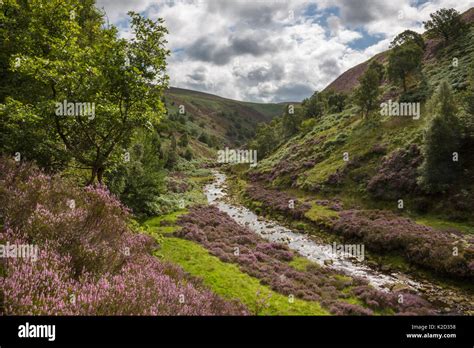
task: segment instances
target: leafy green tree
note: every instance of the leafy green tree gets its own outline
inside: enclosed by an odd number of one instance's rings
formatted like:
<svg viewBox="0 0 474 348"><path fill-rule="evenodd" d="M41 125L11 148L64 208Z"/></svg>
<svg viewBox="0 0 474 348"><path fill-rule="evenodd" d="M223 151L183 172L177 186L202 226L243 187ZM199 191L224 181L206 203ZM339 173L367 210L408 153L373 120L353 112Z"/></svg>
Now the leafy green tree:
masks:
<svg viewBox="0 0 474 348"><path fill-rule="evenodd" d="M407 92L407 77L412 74L421 72L423 52L419 45L409 40L400 46L396 46L390 51L388 63L388 75L391 80L395 82L401 83L404 92Z"/></svg>
<svg viewBox="0 0 474 348"><path fill-rule="evenodd" d="M177 144L175 136L171 133L170 139L170 143L166 164L166 168L171 170L175 167L178 161L178 157Z"/></svg>
<svg viewBox="0 0 474 348"><path fill-rule="evenodd" d="M444 80L440 85L438 91L433 97L431 101L432 108L435 115L432 119L425 134L423 150L424 161L420 169L421 176L420 183L427 192L435 193L444 191L450 187L455 181L459 174L459 166L457 161L455 161L455 154L459 152L461 137L462 136L459 121L457 117L457 110L456 103L449 84Z"/></svg>
<svg viewBox="0 0 474 348"><path fill-rule="evenodd" d="M342 112L344 109L346 103L347 97L344 93L330 93L328 97L328 107L329 107L331 111L338 112Z"/></svg>
<svg viewBox="0 0 474 348"><path fill-rule="evenodd" d="M305 99L302 104L306 111L305 112L305 117L309 118L310 117L319 118L323 115L324 111L324 102L318 91L315 91L312 96L308 99Z"/></svg>
<svg viewBox="0 0 474 348"><path fill-rule="evenodd" d="M359 79L359 85L356 89L354 93L354 97L356 105L358 105L362 112L365 118L368 118L370 112L378 107L378 100L381 92L380 88L380 84L383 77L383 70L379 68L382 66L377 61L372 61L369 65L366 71Z"/></svg>
<svg viewBox="0 0 474 348"><path fill-rule="evenodd" d="M2 2L2 12L11 14L13 19L9 19L11 26L2 26L3 42L7 51L0 57L3 65L8 61L7 81L23 81L18 86L31 84L26 93L18 89L7 92L11 99L32 106L32 113L38 117L50 134L50 138L61 141L69 154L84 168L88 168L92 172L88 184L97 180L101 182L105 171L117 161L116 149L127 146L135 130L146 125L156 124L165 110L160 98L168 80L165 72L167 51L165 45L166 28L162 24L162 20L152 21L131 12L131 26L135 35L131 40L119 39L117 28L105 26L102 16L91 1L80 1L40 0L35 2L15 1ZM58 108L61 103L73 105L72 113L67 114ZM89 105L87 117L77 111L77 105ZM5 87L0 90L5 94Z"/></svg>
<svg viewBox="0 0 474 348"><path fill-rule="evenodd" d="M467 24L463 21L459 12L452 8L448 9L444 8L439 10L434 13L430 14L430 20L423 22L424 26L428 33L428 36L434 38L442 38L446 43L450 40L454 40L459 37L466 32L468 28Z"/></svg>
<svg viewBox="0 0 474 348"><path fill-rule="evenodd" d="M406 30L396 36L392 41L390 45L390 48L398 47L401 46L406 43L413 43L417 44L420 48L424 50L425 49L425 45L423 37L419 34L411 30Z"/></svg>
<svg viewBox="0 0 474 348"><path fill-rule="evenodd" d="M122 202L132 209L137 216L151 216L156 214L156 200L165 190L165 172L163 168L163 162L157 154L156 148L158 144L159 138L156 133L150 134L147 132L138 132L138 136L133 141L130 150L124 153L119 163L111 171L106 173L106 177L107 185L111 191L119 197Z"/></svg>
<svg viewBox="0 0 474 348"><path fill-rule="evenodd" d="M282 117L282 124L283 130L285 137L290 137L298 132L299 127L303 119L302 111L301 108L296 107L292 108L292 112L290 114L289 108L286 108L284 113Z"/></svg>
<svg viewBox="0 0 474 348"><path fill-rule="evenodd" d="M282 138L278 136L278 130L281 126L281 120L277 118L268 123L269 124L264 123L257 126L256 134L254 138L250 143L250 148L257 150L258 156L261 159L267 156L275 150Z"/></svg>

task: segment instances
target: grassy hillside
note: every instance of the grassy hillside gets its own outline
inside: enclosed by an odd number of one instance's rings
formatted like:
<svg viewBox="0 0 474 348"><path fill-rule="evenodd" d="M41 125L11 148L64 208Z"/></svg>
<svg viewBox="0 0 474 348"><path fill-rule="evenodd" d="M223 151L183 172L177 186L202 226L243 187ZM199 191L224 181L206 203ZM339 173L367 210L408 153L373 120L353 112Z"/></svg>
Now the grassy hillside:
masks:
<svg viewBox="0 0 474 348"><path fill-rule="evenodd" d="M254 136L257 124L264 122L268 122L275 117L281 115L284 108L284 104L268 104L236 101L201 92L178 88L170 88L166 91L165 100L168 111L168 115L170 119L179 121L183 124L188 123L186 128L176 125L181 132L185 129L193 138L199 139L202 134L207 134L211 139L207 143L210 147L221 146L237 146L241 145ZM184 106L181 109L184 114L180 114L180 106Z"/></svg>
<svg viewBox="0 0 474 348"><path fill-rule="evenodd" d="M421 102L421 117L417 120L407 117L381 116L377 109L369 119L364 119L354 103L353 95L358 79L366 69L368 61L351 69L339 77L325 89L346 93L348 100L342 112L327 111L323 116L304 121L297 132L283 144L279 146L267 157L261 161L256 169L250 172L252 178L263 179L274 187L300 190L309 195L342 200L347 208L389 209L413 216L431 225L440 226L440 219L450 226L470 231L474 230L461 224L474 225L474 219L470 207L474 202L474 159L471 148L463 148L463 173L447 192L440 194L429 194L422 192L416 183L418 168L422 160L421 150L424 144L424 133L434 116L426 100ZM423 60L423 75L426 79L429 96L434 93L442 80L447 81L453 90L459 109L459 115L465 113L461 99L466 94L474 61L474 27L471 23L469 32L454 42L444 44L438 40L427 40ZM409 177L411 187L398 190L394 189L389 184L378 188L381 193L375 189L378 179L384 175L390 175L392 182ZM391 83L385 78L381 85L382 91L380 101L391 99L396 101L402 93L401 88ZM388 50L372 58L387 67ZM398 209L397 203L400 198L404 200L404 210ZM462 16L471 21L473 8ZM453 58L457 58L457 65L453 64ZM398 163L398 167L393 169L393 163Z"/></svg>

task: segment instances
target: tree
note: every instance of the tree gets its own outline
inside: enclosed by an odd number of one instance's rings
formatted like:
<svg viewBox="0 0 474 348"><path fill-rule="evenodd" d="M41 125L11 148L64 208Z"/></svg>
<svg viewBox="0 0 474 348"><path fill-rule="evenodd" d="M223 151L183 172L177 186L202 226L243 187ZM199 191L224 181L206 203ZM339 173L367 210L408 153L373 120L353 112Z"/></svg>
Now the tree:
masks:
<svg viewBox="0 0 474 348"><path fill-rule="evenodd" d="M359 85L356 89L354 95L355 101L363 113L363 114L366 119L371 111L378 107L378 99L380 95L380 84L383 76L381 68L380 70L381 64L373 60L369 65L366 71L359 79Z"/></svg>
<svg viewBox="0 0 474 348"><path fill-rule="evenodd" d="M13 99L25 105L32 104L32 111L50 132L52 138L60 139L68 152L80 166L92 172L87 184L102 180L105 170L113 165L118 157L116 149L128 146L135 130L146 125L156 124L164 112L164 106L160 98L169 78L165 74L167 52L164 37L166 30L161 19L152 21L130 11L132 29L135 35L131 40L119 39L117 28L105 26L102 16L95 7L93 1L50 1L42 0L30 4L23 1L17 3L8 11L15 12L12 27L2 28L3 35L10 44L7 48L9 63L8 79L31 82L34 91L27 94L14 90L11 94ZM57 105L67 106L67 112Z"/></svg>
<svg viewBox="0 0 474 348"><path fill-rule="evenodd" d="M295 106L292 110L291 114L288 108L286 108L284 113L282 117L282 124L283 130L285 137L290 137L298 132L299 126L303 118L302 112L301 108Z"/></svg>
<svg viewBox="0 0 474 348"><path fill-rule="evenodd" d="M328 105L331 111L339 112L343 111L345 106L347 97L345 94L341 93L330 93L328 97Z"/></svg>
<svg viewBox="0 0 474 348"><path fill-rule="evenodd" d="M424 40L422 36L419 34L411 30L406 30L396 36L392 41L389 48L393 48L401 46L406 43L413 43L417 44L420 48L424 50L425 46Z"/></svg>
<svg viewBox="0 0 474 348"><path fill-rule="evenodd" d="M448 42L449 40L453 40L457 38L466 32L468 28L467 24L463 21L459 12L452 8L448 9L444 8L439 10L434 13L430 14L431 19L425 22L423 22L424 26L428 33L428 36L434 38L443 38L444 42Z"/></svg>
<svg viewBox="0 0 474 348"><path fill-rule="evenodd" d="M310 117L318 118L321 117L324 112L324 103L318 91L315 91L312 96L308 99L305 99L302 104L305 109L305 117L309 118Z"/></svg>
<svg viewBox="0 0 474 348"><path fill-rule="evenodd" d="M404 42L401 46L396 46L390 51L388 63L388 76L392 81L401 83L405 93L407 90L407 77L411 74L421 72L421 70L423 51L418 44L412 41Z"/></svg>
<svg viewBox="0 0 474 348"><path fill-rule="evenodd" d="M173 169L176 165L178 161L178 157L177 144L175 136L172 133L170 136L170 143L167 160L165 165L167 169Z"/></svg>
<svg viewBox="0 0 474 348"><path fill-rule="evenodd" d="M106 175L107 185L111 192L118 196L122 202L132 209L134 214L138 216L147 216L156 215L156 200L165 190L165 172L163 169L163 162L157 154L157 148L159 140L158 134L145 131L139 131L130 148L127 152L128 158L123 160L109 172Z"/></svg>
<svg viewBox="0 0 474 348"><path fill-rule="evenodd" d="M456 115L457 111L456 104L451 88L447 82L443 81L440 85L438 90L431 101L432 108L435 115L431 121L425 134L423 149L424 160L420 169L421 176L419 181L422 186L428 192L435 193L444 191L452 185L459 173L459 167L455 158L455 153L459 151L461 136L461 131L459 121Z"/></svg>

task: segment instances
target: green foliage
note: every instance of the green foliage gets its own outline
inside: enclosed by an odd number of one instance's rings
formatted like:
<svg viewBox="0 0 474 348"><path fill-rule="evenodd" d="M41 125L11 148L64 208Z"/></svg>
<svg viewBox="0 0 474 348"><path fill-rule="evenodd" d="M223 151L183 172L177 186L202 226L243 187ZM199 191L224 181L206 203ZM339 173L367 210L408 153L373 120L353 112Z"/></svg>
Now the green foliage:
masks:
<svg viewBox="0 0 474 348"><path fill-rule="evenodd" d="M187 147L189 143L189 141L187 133L184 133L180 138L178 144L181 147Z"/></svg>
<svg viewBox="0 0 474 348"><path fill-rule="evenodd" d="M389 56L388 73L389 78L394 82L401 83L404 92L407 92L407 77L410 75L421 71L421 63L423 54L423 50L416 42L408 41L399 46L395 46L390 52Z"/></svg>
<svg viewBox="0 0 474 348"><path fill-rule="evenodd" d="M322 116L324 112L325 108L324 101L322 97L318 91L315 91L312 96L308 99L303 100L302 104L305 109L305 117L310 118L308 117L318 118Z"/></svg>
<svg viewBox="0 0 474 348"><path fill-rule="evenodd" d="M159 147L159 137L155 134L151 135L145 134L140 135L134 142L130 150L124 154L123 161L112 170L106 174L107 184L110 190L119 197L122 202L132 209L134 214L138 216L150 216L156 213L156 203L157 197L165 191L164 182L165 173L163 169L163 161L158 158L156 149Z"/></svg>
<svg viewBox="0 0 474 348"><path fill-rule="evenodd" d="M160 97L168 79L165 73L165 59L168 53L164 46L166 42L164 36L167 32L162 20L152 21L130 11L132 32L136 35L130 40L119 39L116 27L104 27L103 15L95 8L93 1L49 1L44 0L31 3L22 1L2 2L0 13L10 13L6 18L7 24L2 26L1 65L6 68L1 79L13 87L9 90L2 86L0 103L8 96L25 105L31 105L31 113L35 114L48 132L48 138L62 142L71 156L84 167L91 170L90 184L97 179L100 183L106 169L115 164L117 159L116 149L128 146L134 130L147 124L157 124L164 110ZM76 111L66 114L57 106L66 101L72 103L88 103L89 113L94 106L94 113L86 116Z"/></svg>
<svg viewBox="0 0 474 348"><path fill-rule="evenodd" d="M383 68L377 61L372 61L369 65L366 72L363 74L359 80L360 85L355 91L354 95L356 104L361 109L366 119L370 112L378 107L378 99L381 92L380 87L380 83L383 76Z"/></svg>
<svg viewBox="0 0 474 348"><path fill-rule="evenodd" d="M192 150L188 147L187 147L184 153L183 157L187 160L189 161L193 159L193 154Z"/></svg>
<svg viewBox="0 0 474 348"><path fill-rule="evenodd" d="M175 138L174 134L170 134L170 145L167 152L167 158L165 166L168 169L173 170L176 165L178 161L178 155L176 138Z"/></svg>
<svg viewBox="0 0 474 348"><path fill-rule="evenodd" d="M444 8L439 10L434 13L430 14L431 19L423 23L428 33L428 36L434 38L442 38L446 43L450 40L454 40L461 36L466 32L468 27L466 23L463 21L459 12L452 8L448 9Z"/></svg>
<svg viewBox="0 0 474 348"><path fill-rule="evenodd" d="M343 93L330 92L327 99L328 101L328 106L330 111L333 112L341 112L343 111L347 101L347 95Z"/></svg>
<svg viewBox="0 0 474 348"><path fill-rule="evenodd" d="M393 48L401 46L405 44L406 43L414 43L418 45L421 49L425 49L425 45L423 37L419 34L411 30L406 30L396 36L392 41L389 48Z"/></svg>
<svg viewBox="0 0 474 348"><path fill-rule="evenodd" d="M459 148L461 137L461 128L456 114L457 110L456 103L450 87L445 80L439 87L437 93L433 98L432 103L433 111L435 115L431 121L425 135L423 151L424 161L421 167L421 174L420 183L425 190L433 193L445 191L454 183L459 174L459 170L457 162L453 161L453 156L454 152L459 152Z"/></svg>
<svg viewBox="0 0 474 348"><path fill-rule="evenodd" d="M258 154L259 158L263 158L274 151L277 146L281 140L278 136L278 129L281 124L281 120L275 119L269 124L262 124L257 127L256 136L250 144L251 148L256 149Z"/></svg>
<svg viewBox="0 0 474 348"><path fill-rule="evenodd" d="M474 142L474 62L471 67L471 72L469 78L469 87L463 96L464 112L461 119L464 133L464 138L465 136L467 142Z"/></svg>

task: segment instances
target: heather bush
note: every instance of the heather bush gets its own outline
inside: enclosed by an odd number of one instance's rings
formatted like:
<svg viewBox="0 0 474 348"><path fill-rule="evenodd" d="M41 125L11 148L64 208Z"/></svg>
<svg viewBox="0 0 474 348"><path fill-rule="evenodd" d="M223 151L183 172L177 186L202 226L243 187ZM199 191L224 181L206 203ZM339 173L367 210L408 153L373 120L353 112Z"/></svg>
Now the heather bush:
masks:
<svg viewBox="0 0 474 348"><path fill-rule="evenodd" d="M444 274L462 278L474 278L474 249L472 241L464 240L461 233L457 231L443 231L417 224L408 218L398 216L391 212L375 210L369 211L348 210L340 213L340 219L336 221L333 228L335 232L349 239L356 239L361 241L369 248L378 252L396 251L401 253L411 262Z"/></svg>
<svg viewBox="0 0 474 348"><path fill-rule="evenodd" d="M261 202L263 204L261 208L265 209L266 207L284 214L288 214L294 218L299 219L303 218L305 213L311 208L310 204L301 201L283 192L275 190L269 190L257 183L247 186L245 193L246 197L253 201ZM290 205L291 200L295 204Z"/></svg>
<svg viewBox="0 0 474 348"><path fill-rule="evenodd" d="M417 145L413 144L406 149L400 149L393 152L384 159L377 172L371 179L368 184L367 189L375 198L390 200L400 199L400 195L411 194L419 192L419 188L417 184L417 168L422 164L422 157L421 152Z"/></svg>
<svg viewBox="0 0 474 348"><path fill-rule="evenodd" d="M326 267L320 267L315 264L311 265L304 270L299 270L290 266L288 262L292 260L295 255L285 244L268 242L247 228L238 224L226 214L221 212L215 206L197 207L192 208L188 214L180 218L179 224L183 227L175 233L177 237L185 238L200 243L213 255L225 262L231 262L237 264L243 272L259 279L261 283L284 295L292 295L303 300L320 302L334 314L351 315L367 315L372 314L374 310L382 310L388 308L398 313L405 313L406 309L397 304L395 294L386 294L371 287L363 279L355 278L341 279L336 271ZM348 298L347 290L356 287L358 291L351 294L360 299L368 308L341 302ZM414 309L416 313L432 313L429 304L419 301L424 305Z"/></svg>
<svg viewBox="0 0 474 348"><path fill-rule="evenodd" d="M0 243L38 245L40 258L36 261L25 258L3 258L0 267L0 297L2 301L1 314L13 315L211 315L246 314L246 309L239 303L227 302L205 289L198 280L187 275L178 267L158 261L151 253L157 246L151 237L134 231L129 211L104 187L100 186L79 189L59 177L49 176L28 164L18 164L8 160L0 160L0 197L3 204L0 208L0 218L3 226L0 235Z"/></svg>

